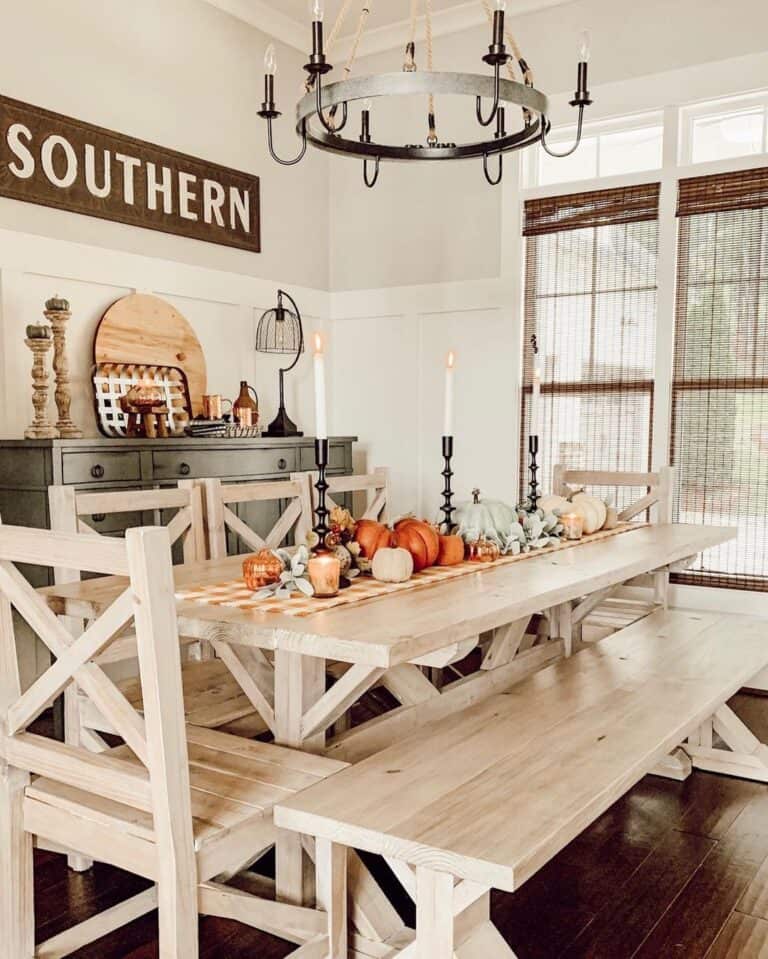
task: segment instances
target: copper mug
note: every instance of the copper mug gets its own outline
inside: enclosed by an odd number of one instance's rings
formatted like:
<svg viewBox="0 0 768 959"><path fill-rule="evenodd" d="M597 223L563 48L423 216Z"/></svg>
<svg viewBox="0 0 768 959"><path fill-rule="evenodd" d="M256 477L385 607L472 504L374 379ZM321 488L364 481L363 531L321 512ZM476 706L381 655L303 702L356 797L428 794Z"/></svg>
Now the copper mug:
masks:
<svg viewBox="0 0 768 959"><path fill-rule="evenodd" d="M202 396L203 412L204 417L209 420L219 420L223 418L223 404L228 403L231 411L232 401L225 398L220 394L210 394Z"/></svg>

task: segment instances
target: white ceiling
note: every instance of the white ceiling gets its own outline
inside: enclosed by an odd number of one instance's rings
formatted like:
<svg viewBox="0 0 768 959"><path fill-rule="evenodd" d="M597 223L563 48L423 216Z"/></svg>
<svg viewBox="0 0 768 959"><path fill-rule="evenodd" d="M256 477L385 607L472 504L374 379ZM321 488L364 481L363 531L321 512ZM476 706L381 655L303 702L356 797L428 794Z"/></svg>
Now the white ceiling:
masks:
<svg viewBox="0 0 768 959"><path fill-rule="evenodd" d="M271 36L302 51L307 49L309 40L310 0L206 0L211 4L226 11ZM359 54L364 55L389 49L400 45L411 14L411 0L352 0L341 34L342 42L337 49L341 55L347 52L357 28L362 7L367 2L371 9ZM486 18L482 0L432 0L434 35L439 36L457 32L485 22ZM513 15L572 2L572 0L508 0L508 11ZM326 0L326 31L330 31L345 0ZM419 0L419 13L423 16L426 0Z"/></svg>
<svg viewBox="0 0 768 959"><path fill-rule="evenodd" d="M372 29L388 26L411 18L411 0L368 0L367 4L370 8L368 27ZM267 5L273 7L300 23L308 25L310 0L266 0ZM354 32L358 21L361 9L365 0L353 1L346 19L343 35L348 35ZM326 0L326 11L325 18L329 29L333 25L344 0ZM432 8L435 13L454 7L467 5L467 0L432 0ZM425 0L419 0L420 12L425 8ZM481 0L476 0L476 6L482 8Z"/></svg>

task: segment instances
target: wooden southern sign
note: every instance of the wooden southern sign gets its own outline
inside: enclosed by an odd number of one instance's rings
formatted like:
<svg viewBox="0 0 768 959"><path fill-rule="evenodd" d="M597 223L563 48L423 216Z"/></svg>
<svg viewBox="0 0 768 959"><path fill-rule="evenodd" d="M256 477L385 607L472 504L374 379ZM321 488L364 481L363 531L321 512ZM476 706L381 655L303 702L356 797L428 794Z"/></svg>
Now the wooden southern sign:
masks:
<svg viewBox="0 0 768 959"><path fill-rule="evenodd" d="M0 96L0 195L69 211L260 253L260 178L217 165L8 98Z"/></svg>

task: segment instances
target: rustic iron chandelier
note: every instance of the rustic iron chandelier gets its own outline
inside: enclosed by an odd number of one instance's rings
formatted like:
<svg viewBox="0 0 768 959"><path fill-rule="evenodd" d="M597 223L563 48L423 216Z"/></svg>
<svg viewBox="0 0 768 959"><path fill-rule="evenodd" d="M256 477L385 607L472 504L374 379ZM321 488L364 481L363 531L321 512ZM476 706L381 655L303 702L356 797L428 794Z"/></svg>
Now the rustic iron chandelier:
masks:
<svg viewBox="0 0 768 959"><path fill-rule="evenodd" d="M356 77L351 73L373 0L363 0L359 22L342 80L323 86L323 77L331 71L324 43L324 0L309 0L312 20L312 53L306 66L305 94L297 105L296 130L302 142L298 155L287 161L276 154L273 141L273 121L281 116L275 101L276 54L272 43L265 55L265 98L258 115L267 121L269 154L281 165L292 166L303 160L308 144L331 153L362 157L364 183L371 188L378 182L381 160L426 161L482 158L485 177L491 185L498 185L503 177L503 154L539 143L550 156L565 157L573 153L581 141L584 109L592 103L588 88L589 35L583 33L579 49L576 91L570 105L579 109L574 146L558 154L546 142L550 129L548 98L533 86L533 75L505 21L506 0L481 0L492 28L492 42L483 59L494 71L489 75L433 71L432 0L423 0L427 43L427 71L419 71L416 62L416 28L421 0L412 0L411 31L402 72ZM372 137L372 102L377 98L423 94L429 97L427 141L423 144L401 145L378 143ZM481 130L495 125L494 135L464 144L439 141L434 96L444 94L474 96L476 119ZM359 136L341 136L349 121L349 103L362 100L361 124ZM339 34L353 1L344 1L328 42L330 48ZM521 109L522 126L510 132L506 112L511 108ZM493 104L487 114L483 110L484 98ZM502 68L507 70L508 78L502 77Z"/></svg>

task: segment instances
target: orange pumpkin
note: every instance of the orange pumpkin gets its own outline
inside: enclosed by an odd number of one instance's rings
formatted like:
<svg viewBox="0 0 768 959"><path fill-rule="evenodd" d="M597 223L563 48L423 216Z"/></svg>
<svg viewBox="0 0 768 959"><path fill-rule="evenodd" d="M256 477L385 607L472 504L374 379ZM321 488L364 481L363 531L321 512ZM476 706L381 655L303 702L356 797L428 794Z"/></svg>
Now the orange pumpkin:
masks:
<svg viewBox="0 0 768 959"><path fill-rule="evenodd" d="M408 518L395 524L394 545L408 550L414 558L414 568L417 572L435 564L438 558L440 545L439 536L434 527L424 521Z"/></svg>
<svg viewBox="0 0 768 959"><path fill-rule="evenodd" d="M461 536L455 535L439 535L439 551L436 565L441 566L451 566L459 564L464 560L465 550L465 545Z"/></svg>
<svg viewBox="0 0 768 959"><path fill-rule="evenodd" d="M392 543L392 531L386 526L373 520L358 520L354 539L360 546L362 555L367 559L372 560L377 550L383 547L389 547Z"/></svg>

